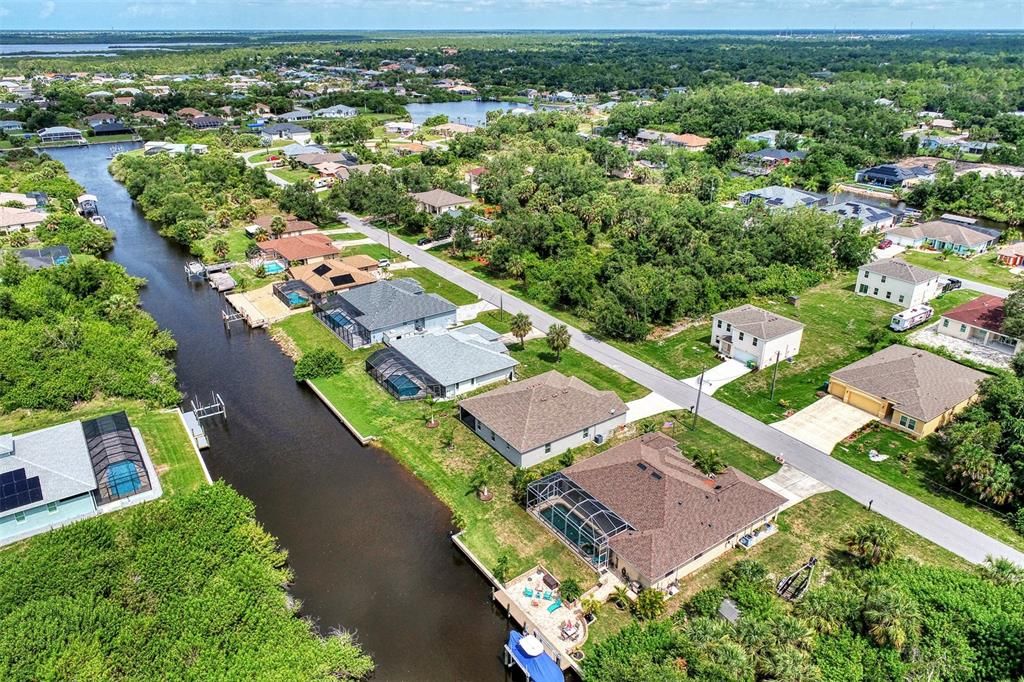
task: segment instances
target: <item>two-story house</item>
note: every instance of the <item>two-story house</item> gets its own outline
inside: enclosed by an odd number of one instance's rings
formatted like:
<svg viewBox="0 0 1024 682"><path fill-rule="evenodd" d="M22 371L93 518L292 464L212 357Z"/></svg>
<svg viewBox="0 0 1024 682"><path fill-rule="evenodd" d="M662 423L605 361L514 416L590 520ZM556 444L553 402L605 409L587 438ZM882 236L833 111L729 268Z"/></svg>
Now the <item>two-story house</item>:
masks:
<svg viewBox="0 0 1024 682"><path fill-rule="evenodd" d="M942 293L941 274L937 272L915 266L898 259L884 259L865 264L859 268L856 286L856 293L908 307L926 303Z"/></svg>
<svg viewBox="0 0 1024 682"><path fill-rule="evenodd" d="M714 314L712 318L712 345L723 355L759 369L793 357L799 352L804 324L749 304Z"/></svg>

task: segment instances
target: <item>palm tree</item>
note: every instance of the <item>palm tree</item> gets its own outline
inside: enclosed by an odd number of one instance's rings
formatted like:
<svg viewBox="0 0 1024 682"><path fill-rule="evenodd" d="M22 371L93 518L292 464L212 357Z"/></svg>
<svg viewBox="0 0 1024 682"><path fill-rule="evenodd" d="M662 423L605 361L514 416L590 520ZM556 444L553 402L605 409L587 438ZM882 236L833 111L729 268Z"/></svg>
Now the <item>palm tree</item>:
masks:
<svg viewBox="0 0 1024 682"><path fill-rule="evenodd" d="M620 610L629 609L630 601L627 588L623 585L619 585L614 588L612 598Z"/></svg>
<svg viewBox="0 0 1024 682"><path fill-rule="evenodd" d="M264 228L260 227L255 233L254 238L256 242L264 242L268 240L269 236L267 232Z"/></svg>
<svg viewBox="0 0 1024 682"><path fill-rule="evenodd" d="M898 545L895 533L889 526L876 522L871 522L856 529L848 535L845 541L851 552L874 566L889 560L896 556Z"/></svg>
<svg viewBox="0 0 1024 682"><path fill-rule="evenodd" d="M217 239L212 246L212 250L215 256L221 261L225 260L230 250L230 247L227 241L222 239Z"/></svg>
<svg viewBox="0 0 1024 682"><path fill-rule="evenodd" d="M725 469L725 465L724 461L715 449L700 450L694 455L693 460L694 466L703 473L708 476L719 473Z"/></svg>
<svg viewBox="0 0 1024 682"><path fill-rule="evenodd" d="M862 615L869 635L881 646L890 646L901 651L907 644L919 634L920 626L920 614L916 603L903 591L891 588L879 588L867 595Z"/></svg>
<svg viewBox="0 0 1024 682"><path fill-rule="evenodd" d="M828 191L829 194L832 195L832 204L835 204L838 196L843 190L842 187L843 187L841 182L834 182L829 186Z"/></svg>
<svg viewBox="0 0 1024 682"><path fill-rule="evenodd" d="M512 319L510 325L511 332L515 337L519 339L521 348L525 349L525 336L529 334L532 329L532 322L526 313L517 313Z"/></svg>
<svg viewBox="0 0 1024 682"><path fill-rule="evenodd" d="M547 345L555 354L556 362L560 361L560 353L570 346L571 336L566 325L555 323L550 326L547 333Z"/></svg>
<svg viewBox="0 0 1024 682"><path fill-rule="evenodd" d="M274 216L270 224L270 229L271 233L275 239L280 238L284 232L286 227L286 221L280 216Z"/></svg>
<svg viewBox="0 0 1024 682"><path fill-rule="evenodd" d="M525 284L526 262L524 258L518 254L511 257L505 267L506 272L513 277L517 279L522 279Z"/></svg>
<svg viewBox="0 0 1024 682"><path fill-rule="evenodd" d="M1024 581L1024 570L1011 561L1003 557L994 557L990 555L986 557L983 567L981 570L983 575L996 584L1001 585L1012 585Z"/></svg>
<svg viewBox="0 0 1024 682"><path fill-rule="evenodd" d="M791 646L787 646L772 653L767 663L768 674L766 678L767 682L813 682L821 679L819 669L811 663L809 655L805 652Z"/></svg>
<svg viewBox="0 0 1024 682"><path fill-rule="evenodd" d="M489 489L489 485L495 478L497 474L497 467L493 456L489 454L481 459L474 471L471 480L471 484L476 491L479 498L483 501L489 501L494 496Z"/></svg>

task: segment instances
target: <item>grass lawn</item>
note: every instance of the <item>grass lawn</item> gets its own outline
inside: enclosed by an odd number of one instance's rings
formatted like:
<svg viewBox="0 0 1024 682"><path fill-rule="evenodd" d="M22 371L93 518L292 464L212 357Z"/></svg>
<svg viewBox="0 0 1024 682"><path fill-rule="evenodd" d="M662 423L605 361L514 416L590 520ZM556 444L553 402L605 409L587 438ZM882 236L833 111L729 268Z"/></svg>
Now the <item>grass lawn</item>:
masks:
<svg viewBox="0 0 1024 682"><path fill-rule="evenodd" d="M902 307L869 297L857 295L853 290L854 275L845 275L804 292L796 306L777 300L764 299L753 301L756 305L800 321L805 325L800 351L792 363L780 363L774 399L770 399L772 368L750 373L716 391L715 397L767 423L785 418L787 409L799 410L817 400L816 391L824 389L829 374L873 352L865 338L872 329L886 329L890 319ZM937 315L976 296L971 292L955 291L932 301Z"/></svg>
<svg viewBox="0 0 1024 682"><path fill-rule="evenodd" d="M127 412L132 423L142 434L148 451L160 478L165 494L175 494L192 490L206 483L205 476L180 419L175 412L151 409L139 402L112 400L96 400L77 406L70 411L20 410L0 415L0 433L18 433L40 429L73 420L85 420L123 410Z"/></svg>
<svg viewBox="0 0 1024 682"><path fill-rule="evenodd" d="M1001 514L959 495L946 487L937 457L930 450L927 440L916 441L894 430L876 425L849 443L841 443L832 451L832 456L872 476L934 508L1012 547L1024 551L1024 539ZM873 462L867 457L871 449L890 456L884 462Z"/></svg>
<svg viewBox="0 0 1024 682"><path fill-rule="evenodd" d="M941 253L924 251L913 251L907 250L901 257L909 263L950 275L954 277L972 280L998 287L1009 289L1021 281L1022 277L1011 274L1008 268L997 263L997 256L994 252L983 254L969 259L953 256L943 260Z"/></svg>
<svg viewBox="0 0 1024 682"><path fill-rule="evenodd" d="M333 348L342 354L346 362L343 373L332 377L315 380L315 385L363 435L377 437L377 443L427 484L437 496L466 522L463 540L484 564L492 568L503 553L510 558L510 574L517 575L538 563L544 564L560 578L573 576L586 586L596 583L596 576L581 561L513 500L510 480L514 468L457 420L452 402L438 404L433 411L441 426L432 430L424 426L431 409L425 402L398 402L382 390L364 370L364 358L376 349L351 351L308 313L287 318L274 327L274 334L285 333L299 350L308 350L317 346ZM492 457L501 473L490 486L495 498L489 504L479 501L470 482L478 462L485 457ZM452 433L455 446L449 450L443 446L443 436Z"/></svg>
<svg viewBox="0 0 1024 682"><path fill-rule="evenodd" d="M244 261L246 257L246 250L256 242L245 232L244 227L240 226L230 228L226 230L215 230L202 239L200 243L205 253L205 260L210 263L219 261L213 254L213 244L217 241L223 239L229 244L229 251L226 260L235 261Z"/></svg>
<svg viewBox="0 0 1024 682"><path fill-rule="evenodd" d="M345 233L334 233L328 236L334 241L353 241L367 238L362 233L356 232L347 232ZM338 229L336 228L325 228L328 229Z"/></svg>
<svg viewBox="0 0 1024 682"><path fill-rule="evenodd" d="M386 246L379 244L363 244L343 247L343 256L348 256L360 254L367 255L379 260L386 258L390 259L392 263L401 262L405 260L405 258L390 250Z"/></svg>
<svg viewBox="0 0 1024 682"><path fill-rule="evenodd" d="M287 168L279 168L268 171L272 174L291 183L297 183L306 180L310 180L316 177L316 175L308 171L300 170L294 170Z"/></svg>
<svg viewBox="0 0 1024 682"><path fill-rule="evenodd" d="M575 376L599 390L613 390L626 402L648 395L649 390L573 349L567 349L561 353L561 357L556 362L555 355L548 347L545 339L535 339L526 342L525 348L521 348L517 340L509 345L510 354L521 363L517 370L519 376L524 378L537 375L555 369L567 376ZM487 324L486 320L481 319L482 323Z"/></svg>
<svg viewBox="0 0 1024 682"><path fill-rule="evenodd" d="M438 294L456 305L464 305L478 302L478 297L444 278L430 270L420 267L407 269L395 270L392 274L392 278L409 278L414 279L422 285L426 292Z"/></svg>

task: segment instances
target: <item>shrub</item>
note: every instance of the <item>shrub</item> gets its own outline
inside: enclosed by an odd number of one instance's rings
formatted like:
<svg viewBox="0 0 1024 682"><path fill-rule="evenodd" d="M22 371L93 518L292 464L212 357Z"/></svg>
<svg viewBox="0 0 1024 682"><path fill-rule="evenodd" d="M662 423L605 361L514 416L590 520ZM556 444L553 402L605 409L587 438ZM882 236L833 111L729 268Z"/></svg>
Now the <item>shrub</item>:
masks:
<svg viewBox="0 0 1024 682"><path fill-rule="evenodd" d="M665 609L665 603L664 598L661 592L657 590L649 588L645 588L639 593L636 601L633 606L633 614L640 620L654 620L661 616Z"/></svg>
<svg viewBox="0 0 1024 682"><path fill-rule="evenodd" d="M688 616L695 617L703 616L712 617L716 615L721 604L726 595L725 590L717 587L711 587L700 591L691 598L684 608L685 612Z"/></svg>
<svg viewBox="0 0 1024 682"><path fill-rule="evenodd" d="M566 578L560 585L560 597L566 602L570 603L576 601L582 594L583 590L577 581L572 578Z"/></svg>
<svg viewBox="0 0 1024 682"><path fill-rule="evenodd" d="M335 375L342 371L344 362L340 354L333 350L326 348L315 348L303 355L296 364L294 371L294 376L297 381L307 380Z"/></svg>

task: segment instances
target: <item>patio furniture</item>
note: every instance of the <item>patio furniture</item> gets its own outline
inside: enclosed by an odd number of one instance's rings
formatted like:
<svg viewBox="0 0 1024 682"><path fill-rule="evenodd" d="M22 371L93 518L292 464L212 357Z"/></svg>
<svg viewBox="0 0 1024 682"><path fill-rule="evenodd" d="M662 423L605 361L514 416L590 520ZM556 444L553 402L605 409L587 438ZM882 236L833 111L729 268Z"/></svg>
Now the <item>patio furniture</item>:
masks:
<svg viewBox="0 0 1024 682"><path fill-rule="evenodd" d="M533 607L537 607L540 605L538 600L537 599L533 599L532 601L531 599L531 604Z"/></svg>
<svg viewBox="0 0 1024 682"><path fill-rule="evenodd" d="M545 591L543 597L544 599L549 601L552 600L552 592L550 591Z"/></svg>
<svg viewBox="0 0 1024 682"><path fill-rule="evenodd" d="M552 604L547 608L548 613L552 613L562 606L562 601L563 600L559 599Z"/></svg>
<svg viewBox="0 0 1024 682"><path fill-rule="evenodd" d="M534 593L534 591L529 587L525 587L523 591L524 596L529 597L533 597Z"/></svg>

